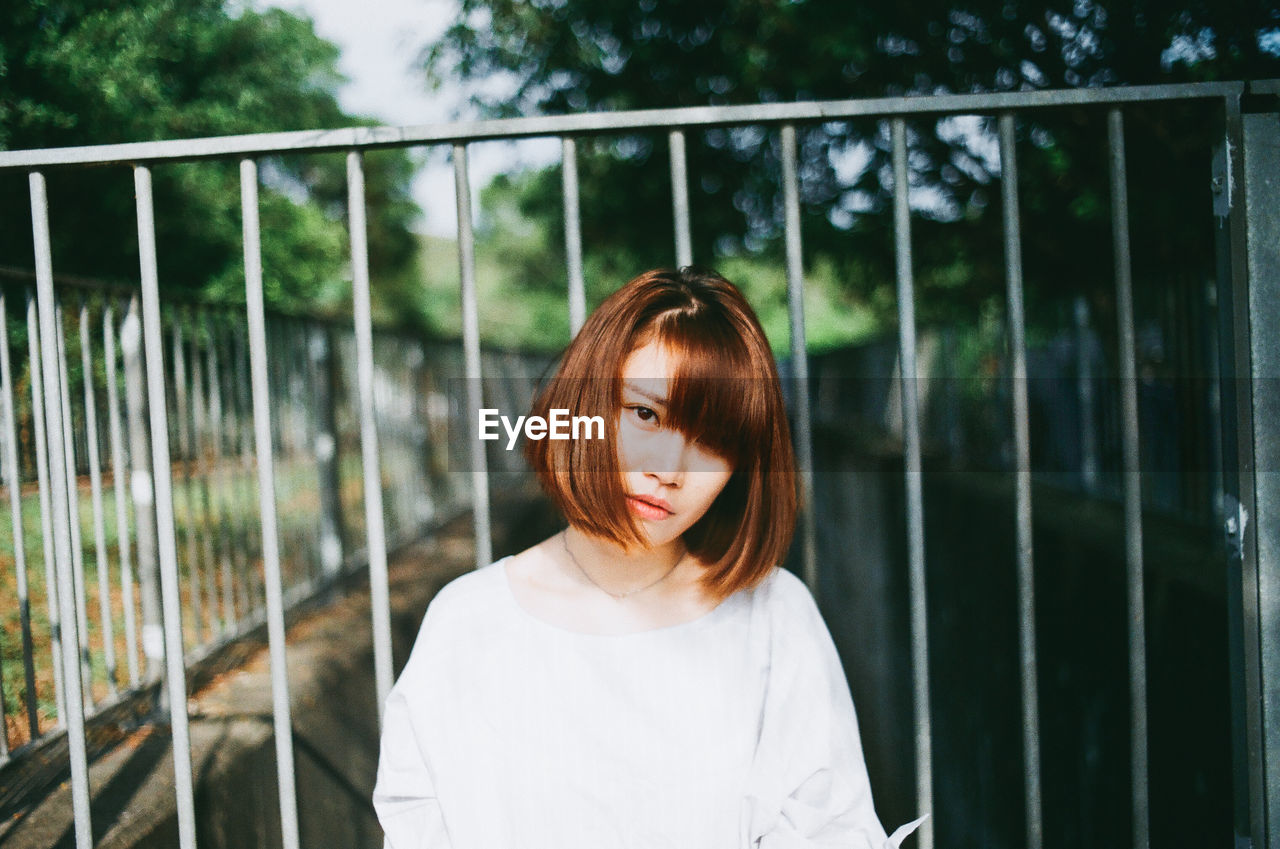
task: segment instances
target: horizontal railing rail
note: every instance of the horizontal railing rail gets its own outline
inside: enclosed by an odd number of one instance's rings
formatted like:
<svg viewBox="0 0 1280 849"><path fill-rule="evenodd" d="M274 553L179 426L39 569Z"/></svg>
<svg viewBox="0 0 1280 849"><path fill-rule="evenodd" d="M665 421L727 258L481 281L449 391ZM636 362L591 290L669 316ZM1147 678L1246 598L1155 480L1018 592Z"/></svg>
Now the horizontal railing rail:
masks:
<svg viewBox="0 0 1280 849"><path fill-rule="evenodd" d="M0 151L0 169L77 165L110 165L305 152L327 152L572 135L604 134L640 130L815 122L846 119L945 114L993 114L1005 111L1187 100L1209 100L1240 96L1247 90L1272 93L1277 80L1249 83L1233 82L932 95L914 95L854 100L672 108L466 121L407 127L376 126L309 131L297 131L31 150Z"/></svg>

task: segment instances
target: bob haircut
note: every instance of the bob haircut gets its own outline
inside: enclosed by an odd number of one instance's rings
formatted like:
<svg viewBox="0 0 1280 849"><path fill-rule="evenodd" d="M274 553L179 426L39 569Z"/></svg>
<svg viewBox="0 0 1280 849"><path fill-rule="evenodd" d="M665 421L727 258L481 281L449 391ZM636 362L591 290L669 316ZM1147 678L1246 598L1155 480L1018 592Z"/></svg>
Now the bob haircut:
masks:
<svg viewBox="0 0 1280 849"><path fill-rule="evenodd" d="M715 271L688 267L679 270L659 269L640 274L606 299L592 314L566 350L558 370L533 405L532 414L547 417L552 409L569 409L574 415L603 416L607 439L526 440L525 453L546 492L573 527L628 549L644 541L627 508L617 448L618 422L622 404L621 371L628 354L655 340L670 352L677 364L668 386L666 425L731 463L731 478L706 513L682 535L688 551L708 565L701 581L711 595L722 600L739 589L754 586L784 558L794 531L797 503L794 460L781 389L774 361L759 320L738 289Z"/></svg>

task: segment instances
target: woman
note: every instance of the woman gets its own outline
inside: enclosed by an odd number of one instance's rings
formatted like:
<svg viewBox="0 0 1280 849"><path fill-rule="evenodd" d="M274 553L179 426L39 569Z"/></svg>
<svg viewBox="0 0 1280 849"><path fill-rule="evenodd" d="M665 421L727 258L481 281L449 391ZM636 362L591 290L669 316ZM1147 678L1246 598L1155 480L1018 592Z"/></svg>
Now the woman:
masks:
<svg viewBox="0 0 1280 849"><path fill-rule="evenodd" d="M644 273L610 296L588 320L533 409L545 419L552 409L605 418L608 439L528 440L525 449L544 489L568 520L565 532L449 583L431 603L410 658L387 702L374 802L391 849L538 849L814 847L895 847L914 824L887 839L874 811L850 695L831 638L806 587L779 564L791 540L796 508L794 464L776 370L759 322L737 289L715 272L686 269Z"/></svg>

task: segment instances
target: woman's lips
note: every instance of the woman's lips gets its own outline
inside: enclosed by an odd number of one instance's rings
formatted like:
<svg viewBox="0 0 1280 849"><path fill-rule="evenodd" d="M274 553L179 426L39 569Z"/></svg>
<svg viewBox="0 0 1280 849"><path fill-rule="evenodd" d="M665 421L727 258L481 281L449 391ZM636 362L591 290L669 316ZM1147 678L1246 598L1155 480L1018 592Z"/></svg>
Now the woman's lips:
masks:
<svg viewBox="0 0 1280 849"><path fill-rule="evenodd" d="M668 503L661 499L644 496L627 496L627 502L629 507L640 516L652 520L658 520L668 518L673 512Z"/></svg>

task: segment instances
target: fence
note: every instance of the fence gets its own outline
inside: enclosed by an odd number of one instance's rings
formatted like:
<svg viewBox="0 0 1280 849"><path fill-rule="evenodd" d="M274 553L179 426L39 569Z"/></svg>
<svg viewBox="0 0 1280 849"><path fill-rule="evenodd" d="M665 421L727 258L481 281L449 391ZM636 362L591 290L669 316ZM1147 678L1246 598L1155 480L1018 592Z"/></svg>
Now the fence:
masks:
<svg viewBox="0 0 1280 849"><path fill-rule="evenodd" d="M12 777L28 753L57 741L69 715L60 661L62 633L76 634L82 713L89 724L151 714L164 676L164 620L154 508L148 385L141 342L138 293L130 288L73 278L56 280L55 337L61 393L44 393L33 275L0 268L0 391L5 452L1 461L11 521L0 538L15 567L0 585L0 596L15 603L8 633L20 635L20 644L6 652L0 683L8 734L0 736L0 763ZM216 666L218 651L266 624L263 548L248 380L247 326L235 308L170 298L161 312L161 334L166 358L164 400L171 457L184 663ZM270 424L276 495L283 609L289 611L368 563L364 517L353 331L331 321L268 313L265 324L269 387L275 402ZM384 329L373 333L373 412L380 437L378 491L385 505L386 546L395 549L468 506L468 495L447 471L461 427L460 360L456 347ZM63 413L61 450L71 500L68 526L53 528L46 406L57 402ZM63 628L51 548L59 534L71 540L75 628ZM0 795L3 811L18 809L47 787L12 779ZM527 358L486 351L486 373L529 372Z"/></svg>
<svg viewBox="0 0 1280 849"><path fill-rule="evenodd" d="M1220 387L1216 376L1204 373L1209 365L1216 369L1216 333L1207 304L1193 333L1149 319L1138 326L1149 350L1138 352L1140 364L1164 358L1166 348L1188 356L1172 374L1150 374L1137 381L1144 509L1197 526L1220 526L1222 520L1221 481ZM1123 443L1121 405L1110 348L1093 327L1084 297L1071 298L1073 326L1027 346L1028 416L1038 436L1031 446L1030 461L1034 479L1086 498L1122 502ZM949 325L921 334L918 389L921 396L921 439L926 451L947 469L1007 473L1014 471L1012 419L990 420L989 412L1010 406L1009 356L1000 339L986 338L974 327ZM811 358L815 424L856 434L863 451L873 451L872 442L900 443L903 433L896 339L881 338L856 346L828 351ZM979 357L991 376L977 376Z"/></svg>
<svg viewBox="0 0 1280 849"><path fill-rule="evenodd" d="M55 326L64 437L58 446L73 503L68 527L51 528L49 453L44 410L55 397L44 394L34 298L21 274L9 272L0 291L0 352L6 453L3 464L12 522L7 542L13 555L22 642L23 712L16 739L34 742L67 714L60 667L33 650L35 643L59 653L60 613L48 548L58 534L70 534L73 563L75 618L85 710L91 714L114 705L124 693L160 679L163 648L147 397L136 291L88 284L60 284ZM256 514L257 487L246 376L249 369L244 323L233 309L195 303L169 302L160 319L168 366L165 404L175 498L175 538L181 549L183 643L188 663L263 622L262 545ZM311 595L364 560L349 540L363 536L359 465L351 461L358 443L352 332L331 323L271 314L267 324L271 392L279 400L271 424L283 557L284 597L291 601ZM424 527L464 505L464 493L449 489L444 456L429 454L449 430L448 358L407 336L382 333L377 340L374 413L380 430L387 531L393 543L415 538ZM43 579L27 585L27 554L44 564ZM9 352L26 349L29 355L12 365ZM10 335L10 310L20 319ZM96 587L96 604L86 597Z"/></svg>
<svg viewBox="0 0 1280 849"><path fill-rule="evenodd" d="M140 307L150 416L166 685L172 705L183 704L185 644L179 616L182 580L171 443L184 458L183 428L175 428L166 403L165 338L156 272L150 169L173 160L240 157L248 324L244 335L251 390L241 424L252 421L261 510L259 525L272 668L283 846L298 846L288 702L284 679L284 588L273 447L273 400L289 390L271 380L262 292L256 158L272 154L347 151L359 420L379 699L390 687L392 666L388 636L384 520L378 477L379 441L370 319L361 152L388 146L450 145L456 176L467 411L481 407L482 376L467 155L470 143L548 135L562 139L568 302L574 330L585 317L576 138L648 130L668 134L677 265L692 261L686 133L712 127L764 126L779 133L797 443L804 501L813 506L812 427L803 307L804 280L796 128L820 122L861 121L885 124L891 141L899 345L898 364L909 581L916 800L919 811L935 810L927 597L911 204L909 200L909 125L957 114L996 117L1002 196L1015 512L1025 846L1044 845L1032 518L1031 450L1016 126L1047 109L1104 113L1110 179L1121 425L1130 697L1130 800L1133 846L1149 845L1147 714L1142 497L1125 124L1125 110L1135 105L1193 103L1222 128L1223 143L1213 184L1222 247L1217 290L1220 316L1223 510L1231 635L1234 819L1237 840L1260 846L1280 846L1280 812L1270 803L1280 769L1279 676L1280 624L1277 620L1276 424L1274 387L1263 380L1277 373L1278 254L1276 82L937 96L572 115L406 128L368 128L0 153L0 168L29 170L35 240L36 308L29 322L43 341L57 338L58 316L49 246L43 170L81 165L134 168L142 281ZM60 652L79 848L90 844L75 574L78 570L73 524L68 403L50 403L68 391L56 346L45 343L39 351L49 440L49 500L62 646ZM192 783L184 712L172 715L180 845L195 846ZM470 473L478 565L490 561L487 460L477 453ZM811 586L818 586L814 512L807 510L800 526L801 571ZM932 824L925 824L919 844L933 844Z"/></svg>

